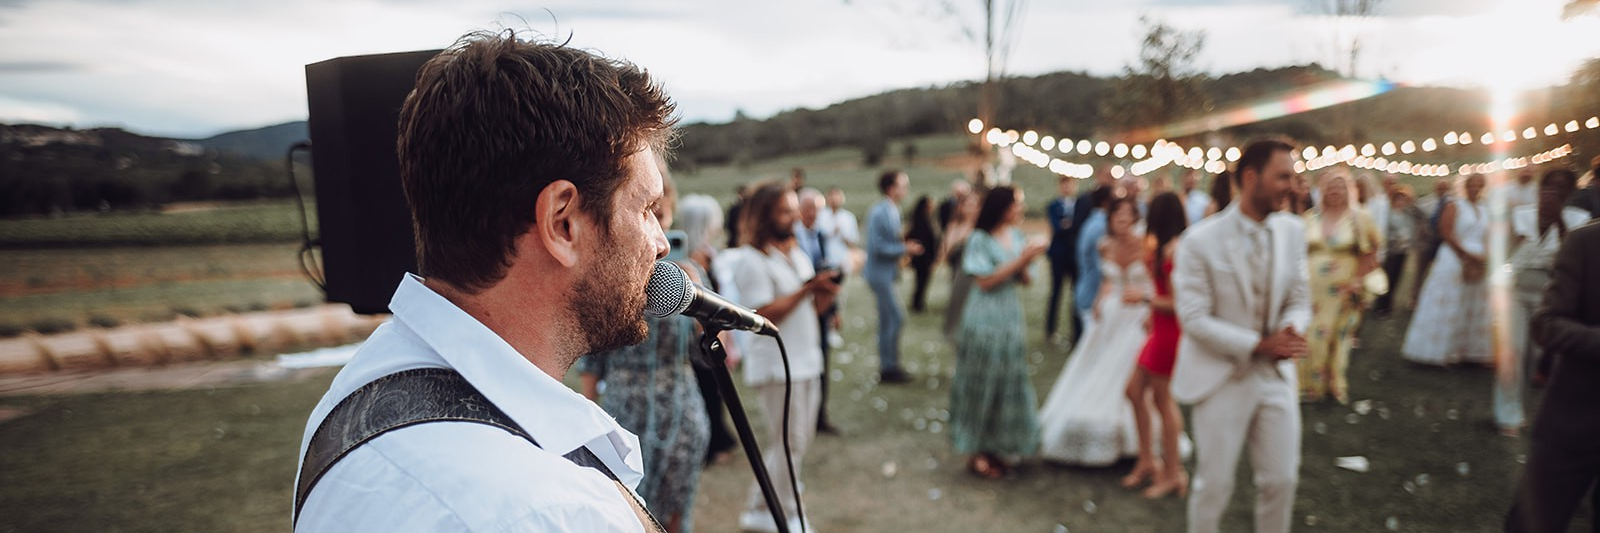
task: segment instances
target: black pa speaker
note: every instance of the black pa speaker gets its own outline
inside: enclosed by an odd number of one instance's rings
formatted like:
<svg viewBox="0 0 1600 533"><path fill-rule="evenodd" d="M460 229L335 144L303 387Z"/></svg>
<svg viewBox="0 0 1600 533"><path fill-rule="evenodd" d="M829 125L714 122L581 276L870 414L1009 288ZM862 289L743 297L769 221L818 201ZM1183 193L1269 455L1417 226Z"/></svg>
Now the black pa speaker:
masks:
<svg viewBox="0 0 1600 533"><path fill-rule="evenodd" d="M337 58L307 65L308 127L312 142L312 160L327 301L348 303L355 312L365 314L387 313L393 291L406 271L416 271L414 241L411 220L399 179L396 147L398 114L422 64L440 52L435 50Z"/></svg>

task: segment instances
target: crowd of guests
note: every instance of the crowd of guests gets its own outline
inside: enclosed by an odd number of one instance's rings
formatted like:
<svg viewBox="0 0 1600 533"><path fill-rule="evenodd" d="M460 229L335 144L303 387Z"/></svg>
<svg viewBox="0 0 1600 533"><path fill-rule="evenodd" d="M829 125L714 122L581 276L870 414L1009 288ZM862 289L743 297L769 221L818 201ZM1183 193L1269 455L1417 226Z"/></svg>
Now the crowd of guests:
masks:
<svg viewBox="0 0 1600 533"><path fill-rule="evenodd" d="M1438 180L1422 199L1392 175L1372 176L1337 167L1309 175L1288 170L1288 145L1264 144L1204 188L1198 172L1149 182L1100 170L1087 185L1065 176L1044 208L1049 234L1029 237L1021 230L1027 199L1019 187L956 179L943 200L923 194L902 214L911 178L901 171L885 171L875 181L880 196L859 224L837 187L825 193L805 186L804 172L796 168L790 179L743 186L726 215L708 195L663 202L656 215L671 228L677 206L687 250L675 258L695 279L778 323L788 345L793 396L784 412L782 363L771 339L739 336L725 342L767 421L763 450L792 531L806 523L799 495L790 490L779 429L786 420L795 476L817 434L837 432L825 415L829 352L838 342L840 284L857 270L873 291L879 383L913 382L898 356L906 308L899 295L901 270L911 271L909 310L929 310L929 288L943 266L950 289L942 326L957 361L950 393L951 442L979 478L1003 479L1027 457L1083 466L1108 466L1130 457L1136 461L1121 484L1150 498L1190 496L1191 531L1213 531L1232 493L1232 471L1247 445L1258 473L1258 528L1285 530L1297 475L1300 402L1351 401L1346 371L1364 319L1413 311L1400 356L1424 365L1482 364L1498 368L1493 394L1496 422L1507 436L1523 431L1526 390L1552 373L1530 331L1565 236L1594 217L1600 196L1566 168L1520 175L1493 189L1484 175ZM691 365L699 332L688 318L654 319L647 343L586 360L584 388L642 440L649 473L639 492L673 532L691 530L694 487L702 465L723 461L735 444L707 370ZM1049 262L1044 338L1071 353L1042 404L1028 379L1026 319L1020 293L1035 280L1034 258ZM1510 229L1508 349L1494 349L1488 257L1491 195L1502 195ZM754 485L739 526L748 532L778 529ZM1194 440L1187 435L1179 401L1194 405ZM1192 480L1184 464L1192 456L1199 471ZM729 247L713 246L726 230Z"/></svg>

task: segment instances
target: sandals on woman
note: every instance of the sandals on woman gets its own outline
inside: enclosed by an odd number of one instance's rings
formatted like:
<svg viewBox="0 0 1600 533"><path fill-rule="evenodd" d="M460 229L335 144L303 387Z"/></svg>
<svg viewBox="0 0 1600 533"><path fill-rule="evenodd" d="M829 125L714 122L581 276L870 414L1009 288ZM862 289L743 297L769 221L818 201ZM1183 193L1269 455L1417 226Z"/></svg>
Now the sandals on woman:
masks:
<svg viewBox="0 0 1600 533"><path fill-rule="evenodd" d="M1166 497L1170 494L1176 493L1179 498L1186 497L1189 481L1188 475L1180 470L1177 474L1169 477L1163 475L1142 492L1142 496L1148 499L1161 499Z"/></svg>
<svg viewBox="0 0 1600 533"><path fill-rule="evenodd" d="M985 479L1000 479L1004 477L1006 473L1006 468L1003 463L987 454L980 454L972 455L968 462L968 469L974 474Z"/></svg>
<svg viewBox="0 0 1600 533"><path fill-rule="evenodd" d="M1121 479L1121 487L1128 489L1133 489L1151 481L1157 472L1156 468L1148 463L1137 463L1132 471Z"/></svg>

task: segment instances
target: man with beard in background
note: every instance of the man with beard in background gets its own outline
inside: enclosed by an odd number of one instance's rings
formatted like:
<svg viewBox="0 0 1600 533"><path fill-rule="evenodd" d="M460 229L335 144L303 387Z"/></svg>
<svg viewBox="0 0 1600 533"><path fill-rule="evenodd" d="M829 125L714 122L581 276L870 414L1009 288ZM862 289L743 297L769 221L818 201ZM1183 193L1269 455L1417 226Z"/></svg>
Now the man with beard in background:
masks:
<svg viewBox="0 0 1600 533"><path fill-rule="evenodd" d="M653 80L637 67L575 48L507 33L469 35L422 66L400 113L398 151L400 178L413 218L419 274L404 276L392 299L393 320L379 328L335 378L306 425L295 519L297 531L659 531L632 491L643 475L638 440L598 407L563 384L562 379L579 356L635 344L646 339L645 288L656 260L665 256L669 246L652 208L663 197L663 181L654 160L670 139L674 106Z"/></svg>
<svg viewBox="0 0 1600 533"><path fill-rule="evenodd" d="M803 459L818 429L817 417L822 398L823 364L820 312L830 307L839 289L833 270L818 271L796 237L796 228L801 229L801 206L797 194L785 184L767 183L755 186L747 200L741 225L745 241L741 261L732 276L742 303L778 326L788 349L788 372L786 376L782 349L772 337L752 337L745 349L742 374L766 417L763 460L769 472L790 531L801 530L800 500L789 482L791 475L781 435L784 408L788 407L788 451L792 454L795 473L802 472ZM779 531L757 485L752 482L747 503L739 522L741 530L761 532ZM785 380L792 384L792 397L785 399Z"/></svg>

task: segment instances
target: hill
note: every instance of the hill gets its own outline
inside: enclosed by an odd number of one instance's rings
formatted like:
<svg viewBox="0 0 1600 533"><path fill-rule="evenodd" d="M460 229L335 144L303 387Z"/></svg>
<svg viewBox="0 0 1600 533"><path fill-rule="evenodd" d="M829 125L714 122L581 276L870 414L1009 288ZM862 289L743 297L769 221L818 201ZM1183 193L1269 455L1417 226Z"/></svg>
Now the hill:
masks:
<svg viewBox="0 0 1600 533"><path fill-rule="evenodd" d="M0 216L48 215L73 211L148 209L170 202L188 200L237 200L285 197L291 192L281 158L260 159L211 150L196 142L145 136L114 128L78 130L26 125L0 125Z"/></svg>
<svg viewBox="0 0 1600 533"><path fill-rule="evenodd" d="M209 149L255 159L282 159L290 145L309 138L307 122L302 120L254 129L229 132L193 142Z"/></svg>

